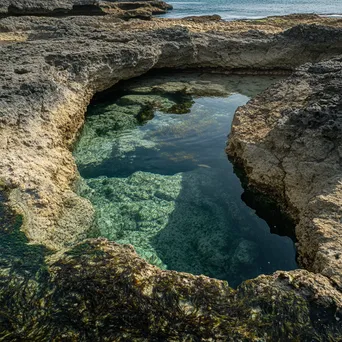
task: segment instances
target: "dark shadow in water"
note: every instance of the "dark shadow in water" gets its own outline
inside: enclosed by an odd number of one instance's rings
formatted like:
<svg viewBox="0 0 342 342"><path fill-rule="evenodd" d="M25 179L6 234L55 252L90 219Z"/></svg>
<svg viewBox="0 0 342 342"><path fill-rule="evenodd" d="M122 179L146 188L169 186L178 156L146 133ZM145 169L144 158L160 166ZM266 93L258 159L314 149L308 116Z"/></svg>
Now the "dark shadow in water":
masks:
<svg viewBox="0 0 342 342"><path fill-rule="evenodd" d="M206 109L212 121L203 121L202 125L196 121L187 121L183 115L186 130L179 136L167 130L158 131L150 122L143 126L139 126L139 130L144 130L148 137L157 139L159 150L141 147L125 154L124 158L119 158L119 149L113 145L112 154L107 160L103 160L100 165L79 166L79 171L84 178L96 178L101 176L126 178L138 171L148 172L161 175L173 175L182 171L181 190L175 202L175 207L168 220L168 224L151 241L152 246L168 269L196 274L202 274L219 279L227 280L231 286L236 287L244 280L253 278L261 274L270 274L277 270L289 270L297 268L293 238L294 224L280 212L279 207L270 202L266 197L262 198L248 189L242 174L238 169L234 169L224 152L226 137L230 129L233 114L237 107L247 102L249 98L241 94L255 95L257 86L244 77L241 81L235 79L234 95L230 95L225 101L212 97L201 97L193 107L196 114L196 105ZM117 101L123 94L131 94L123 88L118 92L110 94L110 102ZM173 160L180 152L193 157L183 160ZM95 111L101 114L101 96L93 101L99 105ZM176 102L182 102L183 98L179 97ZM225 112L224 116L214 115ZM158 113L153 120L158 120ZM241 181L246 191L241 186Z"/></svg>
<svg viewBox="0 0 342 342"><path fill-rule="evenodd" d="M297 268L294 245L291 239L275 235L265 221L259 219L252 210L246 208L244 202L238 203L235 198L240 186L238 179L234 184L227 176L227 169L199 169L192 172L184 173L182 183L182 189L177 199L175 208L169 219L168 225L153 239L152 245L157 251L160 258L170 269L195 274L202 274L219 279L227 280L232 287L238 286L242 281L253 278L261 274L270 274L277 270L289 270ZM288 229L293 227L280 211L272 207L270 212L272 217L271 221L277 220L277 230L285 233ZM219 190L214 194L212 188Z"/></svg>
<svg viewBox="0 0 342 342"><path fill-rule="evenodd" d="M176 102L181 102L190 95L181 91L174 93L166 93L165 90L157 88L159 85L163 85L168 80L176 80L182 82L189 82L201 80L224 78L235 80L239 78L243 78L252 80L256 78L261 79L274 79L274 82L285 76L291 75L291 71L287 70L283 70L279 75L271 76L266 73L255 76L252 69L251 71L251 75L246 74L246 70L231 70L229 75L224 74L225 70L221 70L217 68L198 68L181 70L165 68L160 69L153 69L143 75L127 80L123 80L111 87L101 92L96 93L91 100L89 106L91 107L98 104L113 103L121 97L127 94L153 94L162 95ZM258 93L253 89L249 89L243 86L248 82L242 82L243 91L237 87L234 88L234 92L240 93L252 98ZM153 91L135 91L134 86L145 83L150 87L153 86ZM211 94L214 96L225 96L221 94ZM197 96L202 96L199 94L193 94ZM209 94L203 94L203 96L207 96Z"/></svg>
<svg viewBox="0 0 342 342"><path fill-rule="evenodd" d="M124 159L120 159L116 158L117 152L114 146L112 153L112 157L106 160L99 165L81 166L78 169L83 178L87 179L101 176L114 177L121 177L126 178L138 171L149 172L164 175L173 175L181 171L191 171L197 167L196 163L192 162L191 160L177 161L171 161L168 157L163 154L166 152L171 154L171 153L178 150L177 147L165 149L161 153L160 151L141 147L137 147L133 152L127 152ZM131 160L132 162L128 164L127 160Z"/></svg>
<svg viewBox="0 0 342 342"><path fill-rule="evenodd" d="M230 162L233 164L234 172L239 179L244 190L240 198L245 202L247 206L255 210L256 214L262 219L266 221L270 228L271 233L281 236L288 236L295 242L297 242L295 231L295 226L297 223L289 215L285 213L280 204L270 197L248 185L248 179L243 168L236 164L229 158Z"/></svg>
<svg viewBox="0 0 342 342"><path fill-rule="evenodd" d="M7 268L5 269L10 269L11 274L15 273L26 278L35 277L37 273L45 263L44 258L48 253L48 250L44 247L40 245L29 245L26 237L24 233L19 230L22 224L22 218L10 210L7 206L6 193L0 190L0 269ZM10 277L8 279L9 282Z"/></svg>
<svg viewBox="0 0 342 342"><path fill-rule="evenodd" d="M159 95L165 98L178 104L169 112L175 114L185 114L189 112L193 103L193 97L190 95L182 91L177 91L173 93L166 93L163 91L157 89L159 88L143 91L136 91L133 89L126 90L125 85L126 82L129 84L127 81L122 81L117 84L111 88L103 92L97 93L94 96L91 100L88 108L93 108L106 106L116 102L120 105L125 106L125 104L119 102L120 98L126 95ZM102 114L101 111L87 110L87 117L93 115ZM179 108L184 110L176 112Z"/></svg>

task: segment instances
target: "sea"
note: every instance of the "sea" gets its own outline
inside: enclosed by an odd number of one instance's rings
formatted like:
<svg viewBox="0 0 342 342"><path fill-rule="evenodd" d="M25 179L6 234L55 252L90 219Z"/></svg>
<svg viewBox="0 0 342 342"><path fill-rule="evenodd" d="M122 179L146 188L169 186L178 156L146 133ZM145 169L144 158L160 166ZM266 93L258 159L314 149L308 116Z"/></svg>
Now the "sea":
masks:
<svg viewBox="0 0 342 342"><path fill-rule="evenodd" d="M188 16L193 16L219 14L225 20L248 19L256 19L269 16L293 14L294 13L316 13L316 14L342 17L342 0L322 0L318 1L308 0L193 0L189 1L166 1L175 8L163 17L176 18L180 18Z"/></svg>

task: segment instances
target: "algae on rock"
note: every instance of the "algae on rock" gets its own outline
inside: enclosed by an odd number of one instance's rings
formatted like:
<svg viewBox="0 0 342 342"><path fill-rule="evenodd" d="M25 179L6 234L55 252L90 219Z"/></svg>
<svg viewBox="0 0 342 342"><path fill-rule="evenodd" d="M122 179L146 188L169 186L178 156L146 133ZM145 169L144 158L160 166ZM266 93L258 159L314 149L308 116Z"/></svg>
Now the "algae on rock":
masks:
<svg viewBox="0 0 342 342"><path fill-rule="evenodd" d="M258 235L269 229L265 223L259 221L240 199L242 190L239 182L232 171L224 152L226 136L235 108L248 100L246 96L235 94L226 98L208 97L197 98L195 94L189 95L196 83L187 81L159 83L157 87L149 85L148 80L137 84L133 81L127 88L119 89L115 96L107 95L114 103L98 104L90 107L86 124L74 153L83 181L78 193L90 200L96 210L96 220L101 236L123 244L132 244L140 256L161 268L208 275L215 278L229 280L234 287L243 280L258 275L261 250L264 246L258 240ZM253 80L236 77L231 81L242 88L244 83L252 90L261 89L270 83L271 79ZM155 114L153 120L142 122L138 120L138 112L145 106ZM116 119L127 116L132 119L132 125L114 126L108 116ZM221 88L231 92L235 89L222 76ZM210 95L212 83L201 80L199 85L208 87ZM214 89L218 88L218 75L213 80ZM93 152L97 162L89 156ZM290 240L287 248L292 249ZM296 267L293 260L291 268Z"/></svg>

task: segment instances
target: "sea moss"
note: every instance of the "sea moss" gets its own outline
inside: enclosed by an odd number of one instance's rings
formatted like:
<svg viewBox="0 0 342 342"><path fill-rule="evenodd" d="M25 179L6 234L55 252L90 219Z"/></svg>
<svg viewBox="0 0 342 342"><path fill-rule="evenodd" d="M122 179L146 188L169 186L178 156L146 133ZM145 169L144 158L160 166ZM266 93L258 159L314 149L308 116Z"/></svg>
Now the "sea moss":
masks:
<svg viewBox="0 0 342 342"><path fill-rule="evenodd" d="M186 101L188 102L184 102L176 104L164 110L165 113L180 114L186 114L191 112L191 107L193 106L194 102L195 101Z"/></svg>
<svg viewBox="0 0 342 342"><path fill-rule="evenodd" d="M270 272L283 267L274 254L267 261L268 254L262 252L258 234L265 235L268 227L258 221L240 200L236 179L230 176L229 164L223 152L224 144L233 113L237 106L249 99L245 96L235 95L223 99L208 97L194 100L187 92L189 88L179 82L174 86L167 82L168 92L162 92L163 86L134 88L131 94L123 92L117 94L112 104L108 103L103 107L104 113L97 112L99 104L95 106L96 115L90 114L79 142L74 154L85 185L79 194L89 199L95 207L97 225L102 236L120 243L134 245L139 255L160 268L167 268L229 280L234 287L243 280L257 275L261 272ZM106 120L107 115L133 117L137 119L136 127L113 128ZM134 114L119 114L133 106L141 108ZM294 256L290 241L285 250ZM201 89L211 86L207 82L201 81ZM173 115L176 111L186 113L190 111L189 115ZM94 132L95 127L100 130L101 134ZM195 87L192 82L188 87Z"/></svg>
<svg viewBox="0 0 342 342"><path fill-rule="evenodd" d="M49 253L47 249L39 245L29 245L28 240L25 235L20 229L22 224L22 217L9 209L7 205L7 194L0 191L0 267L10 267L14 269L16 273L34 276L44 264L44 257Z"/></svg>

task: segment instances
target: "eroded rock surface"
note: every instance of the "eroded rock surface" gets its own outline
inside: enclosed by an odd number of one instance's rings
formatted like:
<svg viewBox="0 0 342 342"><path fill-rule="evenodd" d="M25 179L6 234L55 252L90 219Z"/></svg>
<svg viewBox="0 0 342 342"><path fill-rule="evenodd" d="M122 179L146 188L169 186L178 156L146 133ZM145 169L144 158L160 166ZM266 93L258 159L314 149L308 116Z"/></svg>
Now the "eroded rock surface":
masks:
<svg viewBox="0 0 342 342"><path fill-rule="evenodd" d="M94 93L106 89L120 80L140 75L153 68L219 67L229 69L241 69L250 68L255 71L274 68L289 69L306 61L330 57L342 48L341 29L323 26L298 26L277 34L267 31L250 31L251 23L241 23L240 33L236 28L236 23L223 23L225 31L213 33L210 28L216 23L204 25L202 29L209 32L199 32L198 26L193 27L191 22L157 20L150 24L139 21L129 24L112 17L81 17L61 19L29 18L20 17L1 19L0 24L2 32L20 32L20 36L27 35L26 42L1 45L0 65L1 97L1 160L0 164L1 176L14 190L11 196L12 202L25 217L23 229L31 240L57 248L82 240L92 228L92 209L89 202L77 196L71 191L70 186L76 175L76 168L69 148L83 122L86 107ZM316 39L309 41L310 34Z"/></svg>
<svg viewBox="0 0 342 342"><path fill-rule="evenodd" d="M278 84L253 100L245 107L240 108L236 114L227 152L241 163L246 172L250 184L279 198L287 209L298 222L296 232L299 240L298 249L301 263L308 269L328 276L341 290L342 282L341 197L341 183L342 171L341 166L342 100L341 95L342 57L325 62L305 65L297 70L292 77Z"/></svg>
<svg viewBox="0 0 342 342"><path fill-rule="evenodd" d="M118 0L109 0L105 1L99 0L52 0L47 1L41 0L32 0L28 1L18 0L3 0L0 5L0 16L20 16L27 15L50 16L77 15L104 15L109 14L126 19L134 18L151 19L152 15L159 14L163 14L172 9L172 6L160 0L130 0L126 1Z"/></svg>
<svg viewBox="0 0 342 342"><path fill-rule="evenodd" d="M338 92L341 60L336 60L302 68L288 81L272 88L238 113L229 150L241 159L252 182L275 192L289 204L290 211L299 220L298 233L301 262L310 270L324 274L316 274L306 271L282 272L245 282L236 292L218 280L159 270L143 261L129 248L102 240L90 241L47 258L41 269L17 274L18 259L8 261L7 252L2 253L0 299L1 303L0 320L2 339L63 340L155 340L281 340L284 336L303 341L322 340L339 340L341 336L341 242L338 236L340 227L339 138L339 120L340 96ZM206 67L255 72L262 70L292 70L305 62L319 62L342 52L342 21L312 16L229 23L157 20L148 23L137 20L127 23L111 16L99 17L42 18L24 17L0 19L0 166L1 188L9 192L9 207L23 216L22 230L31 243L39 243L57 251L74 245L90 235L93 228L93 209L90 203L73 192L71 186L78 174L70 150L84 119L84 112L92 96L121 80L140 75L153 68L170 67L175 68Z"/></svg>

